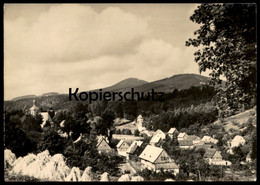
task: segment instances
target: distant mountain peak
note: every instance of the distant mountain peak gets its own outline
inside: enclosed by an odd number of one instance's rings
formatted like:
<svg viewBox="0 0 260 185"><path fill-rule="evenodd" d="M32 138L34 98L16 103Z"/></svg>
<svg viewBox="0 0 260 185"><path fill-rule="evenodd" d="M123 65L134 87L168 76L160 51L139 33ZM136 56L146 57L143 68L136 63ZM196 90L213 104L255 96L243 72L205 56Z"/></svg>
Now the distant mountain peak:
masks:
<svg viewBox="0 0 260 185"><path fill-rule="evenodd" d="M126 79L121 81L109 87L105 88L105 90L109 91L122 89L127 88L131 88L143 85L148 83L149 82L136 78L128 78Z"/></svg>

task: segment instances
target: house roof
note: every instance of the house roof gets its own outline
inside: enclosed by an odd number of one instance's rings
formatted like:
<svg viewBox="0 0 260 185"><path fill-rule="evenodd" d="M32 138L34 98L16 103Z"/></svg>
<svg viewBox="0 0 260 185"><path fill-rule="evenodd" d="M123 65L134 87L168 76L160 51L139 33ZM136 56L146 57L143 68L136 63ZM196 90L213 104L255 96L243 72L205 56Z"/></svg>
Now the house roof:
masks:
<svg viewBox="0 0 260 185"><path fill-rule="evenodd" d="M103 136L97 136L98 141L97 142L97 146L96 144L97 148L101 143L103 140L108 144L108 143L105 137Z"/></svg>
<svg viewBox="0 0 260 185"><path fill-rule="evenodd" d="M236 135L230 143L231 144L231 148L238 146L241 144L243 145L245 143L245 139L241 136L240 135Z"/></svg>
<svg viewBox="0 0 260 185"><path fill-rule="evenodd" d="M176 131L178 130L174 127L175 128L171 128L168 132L170 134L172 134Z"/></svg>
<svg viewBox="0 0 260 185"><path fill-rule="evenodd" d="M155 161L163 151L163 149L161 148L149 145L146 146L146 147L140 155L139 157L142 159L146 160L152 163L156 162Z"/></svg>
<svg viewBox="0 0 260 185"><path fill-rule="evenodd" d="M203 136L202 140L205 141L210 141L208 140L215 142L213 141L217 142L218 140L213 138L209 136Z"/></svg>
<svg viewBox="0 0 260 185"><path fill-rule="evenodd" d="M41 114L43 118L43 122L48 120L51 121L52 121L50 116L48 112L41 112L38 114Z"/></svg>
<svg viewBox="0 0 260 185"><path fill-rule="evenodd" d="M187 139L190 140L194 140L199 139L201 138L195 135L188 135Z"/></svg>
<svg viewBox="0 0 260 185"><path fill-rule="evenodd" d="M245 140L242 136L238 135L237 135L233 138L232 142L245 141Z"/></svg>
<svg viewBox="0 0 260 185"><path fill-rule="evenodd" d="M150 143L158 143L160 140L162 138L157 135L155 135L151 138Z"/></svg>
<svg viewBox="0 0 260 185"><path fill-rule="evenodd" d="M184 137L186 134L187 133L179 133L178 137Z"/></svg>
<svg viewBox="0 0 260 185"><path fill-rule="evenodd" d="M46 123L46 121L52 122L52 120L48 112L41 112L38 114L42 115L42 119L43 117L41 127L45 127L44 126Z"/></svg>
<svg viewBox="0 0 260 185"><path fill-rule="evenodd" d="M165 134L162 130L158 129L155 133L154 135L158 134L159 133Z"/></svg>
<svg viewBox="0 0 260 185"><path fill-rule="evenodd" d="M213 149L211 148L205 148L206 152L205 151L204 157L208 158L212 158L216 152L217 151L214 147Z"/></svg>
<svg viewBox="0 0 260 185"><path fill-rule="evenodd" d="M134 146L128 148L126 152L126 153L131 154L133 154L139 146L138 145L134 145Z"/></svg>
<svg viewBox="0 0 260 185"><path fill-rule="evenodd" d="M116 146L118 149L125 141L124 140L120 140L118 144Z"/></svg>
<svg viewBox="0 0 260 185"><path fill-rule="evenodd" d="M204 140L208 140L212 138L209 136L203 136L202 138L203 142Z"/></svg>
<svg viewBox="0 0 260 185"><path fill-rule="evenodd" d="M134 141L129 147L126 152L129 153L133 153L136 149L138 147L142 145L143 141Z"/></svg>

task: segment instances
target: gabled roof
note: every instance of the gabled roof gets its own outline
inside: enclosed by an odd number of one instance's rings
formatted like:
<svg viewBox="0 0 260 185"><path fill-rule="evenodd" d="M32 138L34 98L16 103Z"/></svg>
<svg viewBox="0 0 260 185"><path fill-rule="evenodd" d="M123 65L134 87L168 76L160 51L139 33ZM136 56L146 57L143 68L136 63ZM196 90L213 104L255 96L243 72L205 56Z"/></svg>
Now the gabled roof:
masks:
<svg viewBox="0 0 260 185"><path fill-rule="evenodd" d="M101 144L103 140L108 144L108 143L105 137L103 136L97 136L98 141L97 142L97 146L96 144L97 147Z"/></svg>
<svg viewBox="0 0 260 185"><path fill-rule="evenodd" d="M46 120L52 121L52 120L48 112L41 112L38 114L41 114L43 118L43 122L48 121Z"/></svg>
<svg viewBox="0 0 260 185"><path fill-rule="evenodd" d="M203 142L204 140L208 140L212 138L213 137L207 136L203 136L202 138Z"/></svg>
<svg viewBox="0 0 260 185"><path fill-rule="evenodd" d="M129 147L126 152L129 153L133 153L136 149L138 147L142 145L143 141L133 141L133 142Z"/></svg>
<svg viewBox="0 0 260 185"><path fill-rule="evenodd" d="M211 149L212 148L205 148L206 152L205 151L204 157L208 158L212 158L217 151L215 148Z"/></svg>
<svg viewBox="0 0 260 185"><path fill-rule="evenodd" d="M188 134L184 133L179 133L178 137L183 137Z"/></svg>
<svg viewBox="0 0 260 185"><path fill-rule="evenodd" d="M151 138L150 143L158 143L160 140L162 138L157 135L155 135Z"/></svg>
<svg viewBox="0 0 260 185"><path fill-rule="evenodd" d="M43 117L41 127L43 128L48 120L50 123L54 123L53 122L48 112L41 112L38 114L42 115L42 119Z"/></svg>
<svg viewBox="0 0 260 185"><path fill-rule="evenodd" d="M126 153L131 154L133 154L139 146L138 145L134 145L134 146L128 148L126 152Z"/></svg>
<svg viewBox="0 0 260 185"><path fill-rule="evenodd" d="M156 162L155 161L160 155L163 151L163 149L161 148L149 145L146 146L146 147L140 155L139 157L142 159L146 160L152 163Z"/></svg>
<svg viewBox="0 0 260 185"><path fill-rule="evenodd" d="M118 144L116 146L118 149L125 141L124 140L120 140Z"/></svg>
<svg viewBox="0 0 260 185"><path fill-rule="evenodd" d="M156 135L160 133L163 134L165 134L162 130L158 129L155 133L154 135Z"/></svg>
<svg viewBox="0 0 260 185"><path fill-rule="evenodd" d="M213 138L209 136L203 136L202 140L205 141L210 141L217 142L218 140Z"/></svg>
<svg viewBox="0 0 260 185"><path fill-rule="evenodd" d="M172 134L176 131L178 130L174 127L175 128L171 128L168 132L170 134Z"/></svg>

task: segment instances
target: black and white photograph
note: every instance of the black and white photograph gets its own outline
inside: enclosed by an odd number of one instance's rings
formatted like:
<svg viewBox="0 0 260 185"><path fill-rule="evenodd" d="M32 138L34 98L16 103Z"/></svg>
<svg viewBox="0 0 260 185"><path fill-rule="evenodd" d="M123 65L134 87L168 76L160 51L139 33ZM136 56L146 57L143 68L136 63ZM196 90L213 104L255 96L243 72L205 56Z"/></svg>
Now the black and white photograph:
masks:
<svg viewBox="0 0 260 185"><path fill-rule="evenodd" d="M3 128L4 182L83 182L154 181L191 182L257 181L257 33L256 29L257 5L253 3L69 3L3 3L3 99Z"/></svg>

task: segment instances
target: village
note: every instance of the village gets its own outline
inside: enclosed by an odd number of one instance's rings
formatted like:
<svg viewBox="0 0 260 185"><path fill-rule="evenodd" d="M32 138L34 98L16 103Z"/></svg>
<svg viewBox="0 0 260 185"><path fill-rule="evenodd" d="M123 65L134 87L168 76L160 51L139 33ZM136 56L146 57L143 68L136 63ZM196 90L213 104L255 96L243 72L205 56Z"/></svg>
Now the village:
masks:
<svg viewBox="0 0 260 185"><path fill-rule="evenodd" d="M125 158L124 163L120 165L122 174L135 174L145 169L151 170L157 172L163 171L172 173L176 176L179 172L179 164L177 164L173 156L169 156L163 147L163 145L167 137L174 140L177 140L179 146L173 146L185 150L195 149L195 151L201 150L205 150L203 157L206 162L210 165L225 166L229 167L232 163L228 160L224 160L218 146L217 147L218 140L208 135L205 135L201 138L195 135L189 135L184 132L179 132L176 128L172 128L166 133L159 129L156 132L147 130L143 125L143 118L140 114L135 121L131 122L125 119L117 119L116 121L121 123L116 126L117 131L118 130L126 128L131 131L129 135L123 134L113 134L113 139L117 140L116 148L111 148L107 137L103 136L98 136L96 146L99 153L110 154L122 156ZM48 121L52 126L53 122L48 112L40 112L38 107L35 105L35 101L33 101L33 105L30 109L30 114L34 116L38 113L42 116L43 120L41 127L45 127ZM244 145L246 142L242 136L236 135L233 139L228 142L228 153L233 154L233 148ZM59 135L66 138L69 136L60 129L58 131ZM252 162L249 152L246 158L247 164ZM73 142L76 143L83 139L83 135L82 134ZM149 136L149 142L144 142L144 138L142 134ZM132 134L137 129L140 136L136 136ZM60 124L60 128L64 127L65 119Z"/></svg>

